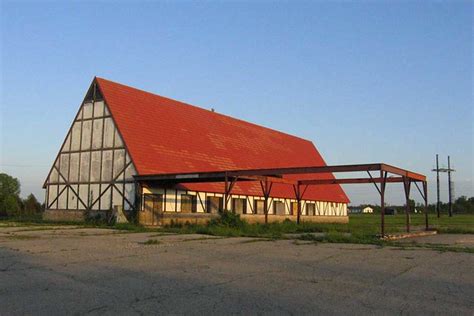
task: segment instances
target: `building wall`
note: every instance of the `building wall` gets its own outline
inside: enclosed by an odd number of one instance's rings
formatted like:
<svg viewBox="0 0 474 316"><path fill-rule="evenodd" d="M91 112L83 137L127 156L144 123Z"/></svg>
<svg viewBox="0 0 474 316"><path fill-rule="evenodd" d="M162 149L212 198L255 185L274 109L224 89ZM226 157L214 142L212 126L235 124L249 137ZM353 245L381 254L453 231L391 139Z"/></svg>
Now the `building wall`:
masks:
<svg viewBox="0 0 474 316"><path fill-rule="evenodd" d="M207 197L212 196L223 197L223 194L215 193L190 191L152 187L143 187L142 192L142 200L140 212L144 212L143 196L147 194L157 194L163 196L162 211L165 218L158 224L169 224L172 219L175 222L200 222L210 219L201 215L207 215ZM347 204L334 202L303 200L301 204L302 212L301 221L323 222L348 222L347 211ZM296 220L296 213L291 216L291 202L298 202L294 199L274 198L270 197L268 201L269 207L269 214L268 218L269 222L278 221L282 221L286 219ZM232 198L241 198L246 200L246 204L247 214L242 214L241 217L250 222L264 222L265 218L264 214L255 214L254 203L255 200L264 200L264 197L231 194L226 209L232 211ZM190 214L183 214L181 211L181 194L196 196L196 209L194 213ZM275 201L283 202L285 215L278 215L274 214L273 205ZM307 216L308 204L315 204L315 216Z"/></svg>
<svg viewBox="0 0 474 316"><path fill-rule="evenodd" d="M134 206L135 187L132 176L136 174L134 166L106 105L103 100L90 100L83 103L68 133L61 149L45 182L46 190L46 207L45 218L52 219L79 219L81 214L86 214L92 215L110 210L115 206L120 206L127 211L131 210Z"/></svg>

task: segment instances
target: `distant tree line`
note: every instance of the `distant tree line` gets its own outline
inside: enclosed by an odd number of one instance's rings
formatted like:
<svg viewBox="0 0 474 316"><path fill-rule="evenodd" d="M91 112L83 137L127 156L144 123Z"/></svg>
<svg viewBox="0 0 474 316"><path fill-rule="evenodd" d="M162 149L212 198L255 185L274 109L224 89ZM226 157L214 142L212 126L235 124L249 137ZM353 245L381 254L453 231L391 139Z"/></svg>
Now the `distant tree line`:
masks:
<svg viewBox="0 0 474 316"><path fill-rule="evenodd" d="M37 198L33 194L29 194L24 200L20 196L20 182L16 179L4 173L0 173L0 217L29 217L31 216L40 215L44 209L44 205L38 202Z"/></svg>
<svg viewBox="0 0 474 316"><path fill-rule="evenodd" d="M474 197L460 196L453 201L453 210L454 214L474 214ZM413 212L415 209L419 212L424 212L424 205L421 203L417 203L416 204L414 200L410 200L410 208ZM390 208L395 209L399 212L404 212L405 208L405 205L386 205L386 208ZM364 204L359 207L362 208L369 206L373 208L375 213L380 213L380 205L372 205ZM448 203L443 203L443 201L440 205L440 211L447 214L449 207ZM428 213L436 213L436 203L428 204Z"/></svg>

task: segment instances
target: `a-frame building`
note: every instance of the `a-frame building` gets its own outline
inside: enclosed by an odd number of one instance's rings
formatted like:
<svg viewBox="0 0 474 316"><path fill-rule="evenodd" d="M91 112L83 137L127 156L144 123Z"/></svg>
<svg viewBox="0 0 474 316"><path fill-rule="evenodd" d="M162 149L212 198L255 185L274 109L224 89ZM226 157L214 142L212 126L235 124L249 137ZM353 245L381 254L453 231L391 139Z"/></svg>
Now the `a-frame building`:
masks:
<svg viewBox="0 0 474 316"><path fill-rule="evenodd" d="M114 208L122 209L129 219L137 219L145 225L158 225L174 221L196 222L212 218L219 210L226 209L239 213L250 221L262 221L262 192L258 183L250 181L236 184L227 205L223 205L223 186L219 183L189 183L164 185L137 181L137 177L162 174L219 171L244 169L298 167L307 166L325 166L324 161L312 142L237 119L100 78L94 78L44 184L46 191L46 218L56 220L82 220L87 217L102 216ZM318 221L347 222L347 197L340 185L312 186L305 195L302 212L304 220ZM271 221L295 218L296 201L291 187L276 183L272 191L268 213ZM331 178L332 174L318 174L298 175L299 179Z"/></svg>

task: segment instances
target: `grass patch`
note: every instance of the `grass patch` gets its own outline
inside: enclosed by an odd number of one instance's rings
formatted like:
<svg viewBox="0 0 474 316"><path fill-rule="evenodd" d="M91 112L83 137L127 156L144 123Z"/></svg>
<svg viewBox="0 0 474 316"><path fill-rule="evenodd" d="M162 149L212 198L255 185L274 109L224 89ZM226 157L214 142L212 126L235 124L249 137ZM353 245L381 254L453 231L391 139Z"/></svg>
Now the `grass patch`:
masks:
<svg viewBox="0 0 474 316"><path fill-rule="evenodd" d="M386 244L393 247L396 247L401 250L413 250L422 248L436 251L441 252L455 252L474 253L474 248L457 246L453 246L444 244L424 243L418 243L414 242L408 243L394 241L391 241Z"/></svg>
<svg viewBox="0 0 474 316"><path fill-rule="evenodd" d="M149 239L142 244L147 245L156 245L161 244L161 241L160 241L156 239Z"/></svg>
<svg viewBox="0 0 474 316"><path fill-rule="evenodd" d="M263 242L276 241L276 239L262 238L255 238L257 239L252 239L246 240L239 242L242 244L246 244L259 242Z"/></svg>
<svg viewBox="0 0 474 316"><path fill-rule="evenodd" d="M357 234L343 233L335 231L331 231L322 235L304 234L297 238L298 240L319 242L326 243L344 243L361 244L384 245L385 242L383 241L375 235L367 234Z"/></svg>
<svg viewBox="0 0 474 316"><path fill-rule="evenodd" d="M344 224L327 224L303 222L299 225L294 222L288 220L283 222L277 223L259 224L261 223L250 224L240 219L239 215L225 212L222 217L211 221L208 225L172 225L164 227L159 231L180 234L202 234L227 237L252 237L272 239L283 239L285 234L338 231L341 232L349 232L348 226Z"/></svg>
<svg viewBox="0 0 474 316"><path fill-rule="evenodd" d="M453 252L474 253L474 248L466 247L460 247L441 244L423 243L418 243L414 242L410 243L394 241L385 241L380 239L375 235L346 234L338 232L330 232L323 235L304 234L297 238L297 241L310 241L316 243L339 243L362 244L376 245L382 247L394 247L398 250L409 250L424 249L442 252Z"/></svg>
<svg viewBox="0 0 474 316"><path fill-rule="evenodd" d="M464 227L440 227L436 229L440 234L474 234L474 227L470 228Z"/></svg>
<svg viewBox="0 0 474 316"><path fill-rule="evenodd" d="M452 217L443 214L440 218L437 218L436 214L429 214L428 219L430 228L435 229L440 233L459 234L474 234L474 214L457 214ZM351 232L355 232L376 233L380 231L380 214L351 214L349 217L349 222L348 227ZM405 231L405 223L406 219L404 214L400 214L396 215L386 215L385 217L386 233L393 233ZM424 228L425 222L425 218L424 214L411 214L410 218L412 227Z"/></svg>
<svg viewBox="0 0 474 316"><path fill-rule="evenodd" d="M37 239L41 238L37 236L23 235L10 235L5 237L8 239L17 240L27 240Z"/></svg>

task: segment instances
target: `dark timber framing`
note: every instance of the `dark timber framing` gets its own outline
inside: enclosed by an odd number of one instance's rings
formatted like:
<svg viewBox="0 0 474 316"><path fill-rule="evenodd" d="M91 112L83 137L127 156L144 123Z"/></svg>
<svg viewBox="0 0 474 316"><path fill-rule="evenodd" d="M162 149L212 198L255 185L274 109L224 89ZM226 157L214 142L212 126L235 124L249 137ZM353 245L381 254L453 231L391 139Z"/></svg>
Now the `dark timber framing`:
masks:
<svg viewBox="0 0 474 316"><path fill-rule="evenodd" d="M79 210L87 212L94 210L102 211L112 209L115 194L119 195L123 208L136 213L139 204L138 197L130 201L125 190L130 187L132 193L139 193L129 185L139 186L135 179L127 179L126 174L132 175L135 171L129 173L127 168L134 168L133 159L130 155L119 129L108 107L107 102L103 97L99 87L94 79L76 114L57 155L53 166L50 170L43 186L46 190L46 210ZM112 157L110 168L106 168L110 174L103 175L105 151ZM91 178L93 157L98 164L98 172L93 182ZM111 135L107 145L105 141L105 123L107 119ZM115 164L114 159L119 152L123 152L123 165ZM106 192L110 192L110 204L106 207L107 201L102 198ZM73 154L77 156L74 169L71 165L71 158ZM90 125L90 129L87 133L83 127ZM102 107L96 107L97 102L103 102ZM82 190L88 190L87 196L81 193ZM52 189L56 191L55 195L49 195ZM70 200L70 196L76 197L77 201ZM89 109L85 114L86 104ZM95 127L94 122L101 122ZM94 191L94 196L92 196L92 187ZM65 202L60 205L65 197Z"/></svg>
<svg viewBox="0 0 474 316"><path fill-rule="evenodd" d="M409 202L411 183L415 184L425 203L425 229L429 230L427 207L427 181L424 175L383 163L375 163L371 164L363 164L301 167L222 171L208 172L186 173L163 174L136 176L134 177L137 182L146 183L153 185L175 185L181 183L224 182L224 208L228 210L228 202L234 186L237 181L260 181L264 199L265 219L267 223L268 209L268 199L271 195L271 183L280 183L292 185L298 205L297 222L300 223L301 208L301 202L308 186L313 185L348 184L373 183L381 197L381 236L385 236L385 191L387 183L403 183L406 201L406 223L407 231L410 230L409 212L410 212ZM333 173L348 173L350 172L367 172L369 178L351 178L337 179L333 178L313 179L291 179L283 177L287 175ZM380 172L380 177L374 178L370 172ZM423 191L419 188L418 183L422 183ZM388 177L388 173L394 176Z"/></svg>

